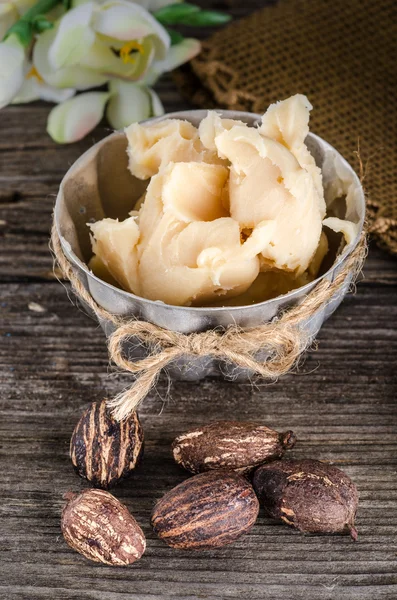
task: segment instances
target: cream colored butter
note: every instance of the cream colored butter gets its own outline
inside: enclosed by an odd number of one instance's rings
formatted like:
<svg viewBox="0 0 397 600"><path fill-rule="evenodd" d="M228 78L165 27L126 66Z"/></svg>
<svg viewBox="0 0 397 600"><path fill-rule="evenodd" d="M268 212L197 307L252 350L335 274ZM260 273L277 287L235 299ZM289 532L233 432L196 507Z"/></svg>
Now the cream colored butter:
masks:
<svg viewBox="0 0 397 600"><path fill-rule="evenodd" d="M91 226L94 258L90 263L94 271L111 282L112 277L125 289L149 299L176 305L243 305L271 298L313 281L329 248L323 226L342 232L349 244L355 234L355 225L334 217L325 218L325 205L321 173L305 144L311 106L305 96L297 95L270 106L257 129L230 119L223 119L215 112L209 112L198 128L185 121L171 119L149 124L134 124L126 129L130 171L137 178L150 180L146 191L124 222L106 218Z"/></svg>
<svg viewBox="0 0 397 600"><path fill-rule="evenodd" d="M148 179L157 173L171 162L186 162L193 161L198 162L221 163L215 152L207 150L202 144L198 134L198 130L189 122L175 119L167 119L158 123L143 125L135 122L125 130L128 141L129 168L132 174L141 179Z"/></svg>
<svg viewBox="0 0 397 600"><path fill-rule="evenodd" d="M230 217L216 217L220 213L224 213L222 198L227 173L224 167L206 164L203 172L199 163L190 163L189 170L186 163L171 164L153 177L147 189L145 201L141 208L138 221L141 233L140 243L138 244L139 274L142 295L150 299L159 299L171 304L187 305L208 300L219 295L226 297L240 294L250 286L259 273L259 254L264 238L256 235L242 242L239 224ZM193 188L185 179L190 171L197 176L192 178ZM199 215L196 211L201 196L203 200ZM270 232L273 224L263 224L257 229L268 227ZM183 183L177 194L180 177ZM175 207L176 194L179 198ZM186 193L191 188L191 194Z"/></svg>
<svg viewBox="0 0 397 600"><path fill-rule="evenodd" d="M226 197L228 192L225 188L229 175L229 170L225 166L193 162L181 162L176 164L172 162L164 173L164 180L162 194L163 207L165 212L171 212L178 219L184 222L199 221L211 221L228 215Z"/></svg>
<svg viewBox="0 0 397 600"><path fill-rule="evenodd" d="M111 274L109 270L103 262L98 255L93 255L88 264L90 269L97 277L106 282L116 287L121 287L119 283Z"/></svg>
<svg viewBox="0 0 397 600"><path fill-rule="evenodd" d="M139 236L139 230L135 217L130 217L122 222L108 218L103 219L93 224L89 224L92 234L92 246L94 254L100 259L100 263L96 265L98 270L104 265L117 282L126 290L139 294L139 289L137 247ZM95 263L90 267L95 269Z"/></svg>
<svg viewBox="0 0 397 600"><path fill-rule="evenodd" d="M225 299L218 299L209 303L208 306L238 306L249 305L273 298L291 291L312 282L318 276L322 262L328 251L328 241L324 231L320 237L320 242L312 261L307 271L298 276L289 272L274 270L269 270L264 272L260 272L258 276L249 288L245 292L238 296Z"/></svg>
<svg viewBox="0 0 397 600"><path fill-rule="evenodd" d="M343 233L346 243L349 244L353 241L356 236L357 232L357 225L349 221L340 219L335 217L329 217L323 220L323 225L329 228L338 233Z"/></svg>
<svg viewBox="0 0 397 600"><path fill-rule="evenodd" d="M283 144L292 152L302 168L306 169L310 174L312 178L317 192L321 216L324 217L326 212L321 170L316 166L314 158L309 151L305 143L305 139L309 132L309 122L310 112L313 108L305 95L297 94L287 99L271 105L263 116L259 130L262 135L269 137Z"/></svg>
<svg viewBox="0 0 397 600"><path fill-rule="evenodd" d="M216 152L217 148L215 142L215 137L224 131L228 131L234 126L238 125L247 127L247 125L241 121L230 119L222 119L219 114L214 111L208 111L207 117L201 121L198 130L200 139L205 148Z"/></svg>
<svg viewBox="0 0 397 600"><path fill-rule="evenodd" d="M259 259L255 253L245 253L244 244L240 244L240 230L238 224L229 217L222 218L209 222L197 221L186 224L176 221L172 215L166 213L160 221L148 243L144 248L140 258L139 271L143 296L152 299L161 299L169 304L187 305L204 302L220 295L228 297L242 293L252 284L259 272Z"/></svg>
<svg viewBox="0 0 397 600"><path fill-rule="evenodd" d="M215 136L215 143L220 156L229 160L231 164L229 186L230 214L244 228L254 228L260 221L273 220L275 224L274 233L269 243L262 252L265 264L272 268L295 272L298 276L307 269L319 243L322 226L322 215L319 207L320 202L313 178L307 170L301 167L297 159L283 144L260 134L258 129L237 125Z"/></svg>

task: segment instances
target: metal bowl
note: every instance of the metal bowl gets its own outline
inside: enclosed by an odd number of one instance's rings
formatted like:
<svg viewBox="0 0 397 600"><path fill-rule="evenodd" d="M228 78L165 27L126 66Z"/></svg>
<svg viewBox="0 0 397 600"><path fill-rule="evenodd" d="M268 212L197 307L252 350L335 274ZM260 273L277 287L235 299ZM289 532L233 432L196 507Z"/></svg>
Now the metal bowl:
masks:
<svg viewBox="0 0 397 600"><path fill-rule="evenodd" d="M306 142L318 165L322 170L328 215L346 218L357 224L357 235L349 245L345 245L340 234L329 233L330 250L324 262L323 271L316 280L302 287L273 299L247 306L225 307L180 307L146 299L114 287L95 276L87 266L92 254L87 223L107 217L124 219L148 184L133 177L127 167L127 141L124 133L115 132L96 144L81 156L67 172L61 183L55 206L55 221L64 253L74 267L80 279L97 303L114 314L146 320L168 329L188 333L236 324L242 327L253 327L274 318L280 310L301 302L322 278L333 280L343 266L346 259L357 244L363 227L365 212L365 201L363 189L357 176L352 168L336 150L321 138L313 134L308 135ZM171 365L168 372L177 379L198 380L209 375L223 375L229 378L245 380L251 373L211 358L184 357ZM310 336L315 337L322 324L340 304L348 289L351 279L347 278L344 285L327 304L323 306L305 326ZM204 109L171 113L148 121L155 122L168 118L185 119L197 126L207 113ZM259 121L260 115L236 111L219 111L223 117L241 120L252 126ZM147 350L132 341L128 349L130 356L143 357ZM101 320L101 325L108 336L113 330L113 324Z"/></svg>

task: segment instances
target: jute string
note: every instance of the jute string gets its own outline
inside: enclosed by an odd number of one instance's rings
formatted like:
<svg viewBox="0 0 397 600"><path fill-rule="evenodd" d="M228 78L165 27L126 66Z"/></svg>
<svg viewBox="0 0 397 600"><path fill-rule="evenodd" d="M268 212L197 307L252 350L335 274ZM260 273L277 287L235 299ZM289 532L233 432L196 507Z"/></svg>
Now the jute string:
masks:
<svg viewBox="0 0 397 600"><path fill-rule="evenodd" d="M120 393L108 403L113 410L114 417L118 420L125 419L147 395L155 384L161 371L173 361L187 355L198 357L210 356L233 364L268 379L276 379L290 370L310 344L312 340L306 329L307 324L319 308L328 303L349 277L354 281L361 270L366 254L366 236L363 232L358 243L332 282L322 279L300 304L286 311L278 317L257 327L245 329L232 325L221 331L215 329L198 333L185 334L165 329L154 324L136 319L124 319L109 312L98 304L84 286L63 252L55 224L52 225L51 244L54 255L65 279L69 280L76 295L86 303L99 318L109 321L115 326L115 330L108 339L108 349L110 358L118 367L135 375L135 380L131 386ZM125 343L133 338L139 341L149 352L145 358L133 360L127 358L124 351ZM264 351L268 357L264 359L258 358Z"/></svg>

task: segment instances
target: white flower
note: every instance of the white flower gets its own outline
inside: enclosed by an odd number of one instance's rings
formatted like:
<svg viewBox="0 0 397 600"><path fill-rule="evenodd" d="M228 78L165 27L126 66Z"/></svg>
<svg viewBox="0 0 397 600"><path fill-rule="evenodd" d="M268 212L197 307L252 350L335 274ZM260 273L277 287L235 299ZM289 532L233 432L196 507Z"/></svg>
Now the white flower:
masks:
<svg viewBox="0 0 397 600"><path fill-rule="evenodd" d="M109 93L99 92L92 92L84 93L63 102L54 108L49 115L47 126L47 131L54 140L59 143L70 143L80 140L100 122L104 114L106 103L109 101L106 113L110 124L116 129L121 129L137 121L164 114L164 110L160 100L155 92L149 88L137 83L115 80L110 83Z"/></svg>
<svg viewBox="0 0 397 600"><path fill-rule="evenodd" d="M89 51L95 40L95 32L91 29L90 25L95 5L91 2L68 11L59 21L56 33L48 52L49 63L55 70L63 67L77 64L82 57Z"/></svg>
<svg viewBox="0 0 397 600"><path fill-rule="evenodd" d="M10 103L21 87L23 83L26 69L26 65L25 50L15 35L10 35L5 41L0 43L0 109Z"/></svg>
<svg viewBox="0 0 397 600"><path fill-rule="evenodd" d="M56 27L40 34L33 48L33 64L42 79L49 85L60 88L74 88L78 90L83 90L102 85L108 81L108 77L97 71L86 66L79 65L69 66L54 70L49 61L49 52L57 33Z"/></svg>
<svg viewBox="0 0 397 600"><path fill-rule="evenodd" d="M150 35L156 51L156 58L163 58L170 46L170 37L165 29L147 10L135 3L132 3L127 0L104 0L100 6L100 10L96 11L94 21L94 27L97 32L110 38L124 42L135 40L140 40Z"/></svg>
<svg viewBox="0 0 397 600"><path fill-rule="evenodd" d="M49 84L61 87L73 87L83 89L84 81L90 81L86 88L99 85L111 77L120 77L126 80L136 81L144 76L154 60L165 60L170 46L170 38L164 27L143 7L127 0L101 0L97 2L79 2L55 23L55 28L40 35L34 49L33 60L35 66L40 74ZM103 81L92 83L91 80L99 77Z"/></svg>
<svg viewBox="0 0 397 600"><path fill-rule="evenodd" d="M141 121L154 116L159 116L164 114L164 109L160 100L156 93L151 89L143 85L137 83L115 80L111 82L109 87L111 95L106 114L108 120L114 129L122 129L134 122Z"/></svg>
<svg viewBox="0 0 397 600"><path fill-rule="evenodd" d="M195 56L200 51L200 43L193 39L187 39L171 47L171 39L166 29L150 12L183 0L72 0L71 8L65 11L63 4L56 5L47 15L53 26L37 35L27 51L14 32L0 46L0 109L10 103L24 103L39 99L60 103L49 115L48 131L52 138L60 143L69 143L82 138L101 120L108 102L107 117L114 128L121 129L129 124L162 114L164 109L156 93L148 86L156 81L161 74L171 70ZM38 0L0 0L0 35L4 36L10 28ZM109 83L109 93L97 92L81 94L72 99L76 91L83 91ZM32 63L26 60L31 51Z"/></svg>
<svg viewBox="0 0 397 600"><path fill-rule="evenodd" d="M67 88L61 89L53 87L45 83L36 70L32 65L29 65L29 69L24 81L16 96L12 99L12 104L18 104L31 102L39 99L56 103L62 102L72 97L75 93L75 89L71 88Z"/></svg>
<svg viewBox="0 0 397 600"><path fill-rule="evenodd" d="M165 58L161 60L154 61L152 65L144 77L144 83L148 85L153 85L163 73L171 71L195 57L201 51L201 45L199 41L193 38L185 38L183 41L175 45L171 46Z"/></svg>
<svg viewBox="0 0 397 600"><path fill-rule="evenodd" d="M80 140L100 122L103 116L105 106L110 96L110 93L100 92L88 92L74 97L56 106L50 113L47 124L47 131L54 141L61 143L68 143Z"/></svg>

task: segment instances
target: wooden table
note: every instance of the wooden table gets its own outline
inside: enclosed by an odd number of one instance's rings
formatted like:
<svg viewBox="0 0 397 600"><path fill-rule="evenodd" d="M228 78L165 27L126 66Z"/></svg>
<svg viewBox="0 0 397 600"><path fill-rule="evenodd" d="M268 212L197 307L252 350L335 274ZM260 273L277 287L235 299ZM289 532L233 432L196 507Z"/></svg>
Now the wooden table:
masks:
<svg viewBox="0 0 397 600"><path fill-rule="evenodd" d="M193 384L173 383L170 397L166 399L167 381L162 379L140 410L146 437L146 455L137 473L114 490L114 495L127 504L143 528L148 541L145 557L131 568L111 568L86 561L67 546L59 529L64 492L87 487L73 472L68 454L69 437L83 409L91 402L113 394L128 383L128 377L110 374L104 336L98 325L72 304L64 288L53 278L48 236L55 193L65 171L86 148L109 132L104 125L79 144L57 147L45 133L48 105L38 104L8 107L0 113L0 309L1 411L0 430L1 476L0 495L0 598L4 600L126 600L219 600L223 599L390 600L397 598L397 440L396 375L397 341L396 328L396 261L371 244L364 280L320 331L318 352L309 354L300 374L291 374L275 384L232 384L216 379ZM171 550L153 535L148 521L155 500L187 476L172 460L169 447L174 436L189 427L222 418L262 421L279 430L293 428L300 439L292 456L322 459L343 468L355 480L361 494L357 522L359 538L356 544L347 537L304 536L261 515L251 532L228 548L198 553ZM188 107L167 78L158 86L167 111ZM227 2L237 17L262 4L252 0L239 7L237 2Z"/></svg>

